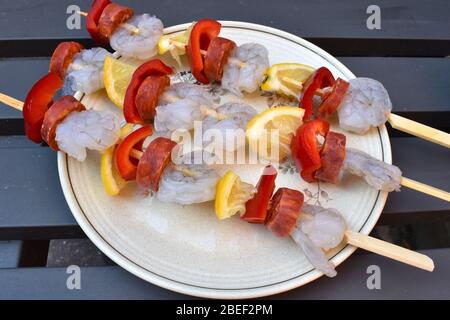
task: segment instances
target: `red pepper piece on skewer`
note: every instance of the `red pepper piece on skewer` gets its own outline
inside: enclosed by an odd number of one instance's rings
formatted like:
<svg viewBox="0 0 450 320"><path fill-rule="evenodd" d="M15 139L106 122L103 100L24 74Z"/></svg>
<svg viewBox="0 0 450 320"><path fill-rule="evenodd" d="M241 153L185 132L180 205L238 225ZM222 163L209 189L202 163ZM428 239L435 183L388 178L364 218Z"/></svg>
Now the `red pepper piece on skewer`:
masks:
<svg viewBox="0 0 450 320"><path fill-rule="evenodd" d="M221 24L215 20L211 19L202 19L197 22L194 26L191 32L189 41L187 47L187 53L189 57L192 73L199 82L204 84L208 84L209 80L204 71L204 58L201 53L201 50L207 50L212 40L218 36L220 32L221 28Z"/></svg>
<svg viewBox="0 0 450 320"><path fill-rule="evenodd" d="M53 73L50 73L45 76L36 82L28 93L23 106L23 113L25 129L25 133L29 139L36 143L42 143L41 129L45 114L50 106L52 105L54 96L58 90L62 88L63 84L63 80L57 75Z"/></svg>
<svg viewBox="0 0 450 320"><path fill-rule="evenodd" d="M266 219L269 202L271 198L275 188L275 182L277 175L277 170L272 166L270 165L265 168L261 177L256 187L257 191L253 198L247 201L246 206L246 210L244 215L240 218L250 223L262 224L265 223Z"/></svg>
<svg viewBox="0 0 450 320"><path fill-rule="evenodd" d="M313 99L317 89L321 89L326 87L330 87L334 84L335 80L331 72L325 67L322 67L318 69L309 77L304 86L302 99L300 101L300 107L305 109L304 117L303 118L303 122L309 121L313 115Z"/></svg>
<svg viewBox="0 0 450 320"><path fill-rule="evenodd" d="M129 123L143 123L144 121L139 112L136 106L136 97L138 93L140 87L146 78L152 76L167 76L173 73L173 69L164 64L161 60L157 59L153 59L143 64L134 72L130 83L127 89L124 101L124 114L125 120Z"/></svg>
<svg viewBox="0 0 450 320"><path fill-rule="evenodd" d="M124 180L129 181L136 179L137 164L134 158L133 160L130 155L133 148L141 151L142 141L153 134L153 127L150 125L146 125L131 133L117 146L114 157L116 167L119 173Z"/></svg>
<svg viewBox="0 0 450 320"><path fill-rule="evenodd" d="M316 181L315 174L316 171L321 168L321 160L320 153L321 149L316 135L326 136L329 130L329 124L326 120L320 119L316 119L307 123L306 123L299 127L291 141L291 153L294 160L301 173L301 177L306 181L310 183Z"/></svg>
<svg viewBox="0 0 450 320"><path fill-rule="evenodd" d="M112 2L108 0L94 0L92 4L91 9L88 14L86 18L86 28L89 33L94 41L97 45L104 45L108 43L108 39L101 35L99 31L99 27L98 24L101 16L106 6L107 6Z"/></svg>

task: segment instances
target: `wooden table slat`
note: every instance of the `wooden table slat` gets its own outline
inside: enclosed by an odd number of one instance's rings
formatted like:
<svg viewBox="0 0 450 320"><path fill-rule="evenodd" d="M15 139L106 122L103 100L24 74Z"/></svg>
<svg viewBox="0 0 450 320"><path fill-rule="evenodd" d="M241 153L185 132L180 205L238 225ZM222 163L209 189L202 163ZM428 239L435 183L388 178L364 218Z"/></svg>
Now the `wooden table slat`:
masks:
<svg viewBox="0 0 450 320"><path fill-rule="evenodd" d="M377 1L377 5L381 8L381 30L369 30L366 25L366 9L374 3L369 0L348 0L345 4L335 1L321 1L293 0L266 2L261 6L260 0L232 0L219 2L191 0L161 1L157 6L152 2L137 0L122 0L119 2L134 8L136 13L148 13L157 15L167 26L183 23L206 17L224 20L247 21L274 27L303 37L317 44L334 55L351 55L444 56L450 54L450 22L448 18L450 3L445 0L435 0L431 6L424 5L422 0ZM84 44L91 44L84 26L84 17L81 30L69 30L66 26L66 10L69 5L76 3L84 10L88 10L92 0L67 0L51 1L37 0L32 2L25 0L8 1L2 0L0 4L0 30L8 30L0 36L0 56L17 56L48 55L58 42L65 39L81 40ZM174 8L183 8L183 10L174 10Z"/></svg>
<svg viewBox="0 0 450 320"><path fill-rule="evenodd" d="M19 266L19 264L22 248L22 241L0 241L0 269L5 268L15 268Z"/></svg>
<svg viewBox="0 0 450 320"><path fill-rule="evenodd" d="M389 259L371 254L354 255L337 268L338 276L332 279L323 277L307 285L273 297L277 299L425 299L450 299L450 288L448 284L448 270L450 266L450 249L436 249L421 251L434 259L436 267L435 272L431 273L411 267ZM81 268L81 290L67 290L66 283L68 275L65 268L0 269L0 282L2 286L0 293L0 299L188 299L189 297L157 287L136 277L119 267L113 266L106 267L87 267ZM367 267L373 265L380 267L381 273L381 290L369 290L366 284L368 276Z"/></svg>

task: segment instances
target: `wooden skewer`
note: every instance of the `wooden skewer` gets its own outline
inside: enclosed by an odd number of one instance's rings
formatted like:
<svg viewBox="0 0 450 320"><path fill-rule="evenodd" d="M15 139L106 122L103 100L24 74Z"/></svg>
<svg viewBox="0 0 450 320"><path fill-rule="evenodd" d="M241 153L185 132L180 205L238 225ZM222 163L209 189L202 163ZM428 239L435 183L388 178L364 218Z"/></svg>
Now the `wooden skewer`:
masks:
<svg viewBox="0 0 450 320"><path fill-rule="evenodd" d="M388 121L392 127L396 129L416 136L423 139L439 144L448 148L450 148L450 134L436 129L408 119L391 113L389 116Z"/></svg>
<svg viewBox="0 0 450 320"><path fill-rule="evenodd" d="M0 93L0 101L9 106L16 109L16 110L21 111L23 110L23 102L7 95Z"/></svg>
<svg viewBox="0 0 450 320"><path fill-rule="evenodd" d="M434 263L432 259L425 255L378 239L349 230L346 230L345 235L347 243L359 248L384 256L409 265L431 272L434 270Z"/></svg>
<svg viewBox="0 0 450 320"><path fill-rule="evenodd" d="M432 196L446 201L450 202L450 193L439 189L408 178L404 177L403 176L400 182L402 186L421 192Z"/></svg>

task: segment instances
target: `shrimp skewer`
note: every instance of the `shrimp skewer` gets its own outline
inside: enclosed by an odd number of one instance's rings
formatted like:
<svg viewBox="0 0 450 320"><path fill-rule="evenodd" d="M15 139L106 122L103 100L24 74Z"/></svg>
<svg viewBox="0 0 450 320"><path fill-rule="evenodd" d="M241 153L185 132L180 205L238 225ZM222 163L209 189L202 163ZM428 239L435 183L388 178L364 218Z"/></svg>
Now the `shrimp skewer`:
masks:
<svg viewBox="0 0 450 320"><path fill-rule="evenodd" d="M346 140L345 134L329 131L329 123L322 119L316 119L299 127L291 142L291 152L302 177L306 182L314 182L318 180L336 184L345 172L364 178L367 183L378 190L389 192L400 190L400 185L419 191L446 201L450 201L450 193L403 177L400 169L393 165L388 164L373 157L361 151L351 148L345 148ZM326 140L320 145L316 135L321 135Z"/></svg>
<svg viewBox="0 0 450 320"><path fill-rule="evenodd" d="M74 98L70 96L64 96L56 101L47 112L43 122L41 132L45 141L55 150L60 150L79 161L84 161L86 158L86 149L104 151L117 143L120 133L120 126L118 118L112 113L108 111L86 110L84 106ZM0 101L22 112L23 102L3 94L0 94Z"/></svg>
<svg viewBox="0 0 450 320"><path fill-rule="evenodd" d="M279 237L291 237L298 246L300 250L315 268L329 277L336 276L335 266L328 260L326 252L331 249L336 248L344 242L431 272L434 268L433 261L426 256L350 230L343 216L338 210L304 203L304 196L302 192L293 189L282 187L275 192L275 180L277 173L273 166L267 166L264 171L254 191L249 193L247 198L242 198L230 193L229 189L242 192L243 188L247 188L248 183L243 182L231 171L227 172L219 182L215 206L218 219L225 219L239 213L242 220L252 223L265 224L270 231ZM223 202L228 200L229 206L224 208Z"/></svg>
<svg viewBox="0 0 450 320"><path fill-rule="evenodd" d="M339 79L335 83L347 83L348 89L344 89L339 92L334 92L335 86L320 89L316 89L315 94L320 95L323 99L322 104L319 108L319 113L322 106L326 104L329 111L324 116L330 116L336 110L338 114L340 127L348 131L360 134L365 134L372 128L377 127L384 124L388 121L391 125L394 128L441 145L450 148L450 134L402 117L391 113L392 109L392 104L388 93L384 86L378 81L373 79L360 77L349 80L349 82ZM285 78L284 81L287 81L301 89L304 87L304 84L295 80ZM305 94L303 94L300 105L305 106ZM313 96L309 95L307 101ZM333 96L334 100L329 97ZM327 69L323 67L319 69Z"/></svg>

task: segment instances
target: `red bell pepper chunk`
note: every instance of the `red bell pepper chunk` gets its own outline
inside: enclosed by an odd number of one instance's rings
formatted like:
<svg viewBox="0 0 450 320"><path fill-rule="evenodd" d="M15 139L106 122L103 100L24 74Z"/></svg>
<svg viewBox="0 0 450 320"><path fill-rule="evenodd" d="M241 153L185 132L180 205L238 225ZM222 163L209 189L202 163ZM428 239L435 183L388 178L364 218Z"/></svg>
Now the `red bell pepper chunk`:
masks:
<svg viewBox="0 0 450 320"><path fill-rule="evenodd" d="M133 148L142 151L142 143L145 139L153 134L153 127L150 125L146 125L133 132L126 137L116 148L114 158L116 167L119 173L124 180L129 181L136 179L137 166L137 162L129 156Z"/></svg>
<svg viewBox="0 0 450 320"><path fill-rule="evenodd" d="M257 191L253 198L247 201L246 206L246 210L244 215L240 218L250 223L264 224L266 220L269 203L275 188L275 181L277 176L277 172L275 168L271 165L266 166L260 179L256 187Z"/></svg>
<svg viewBox="0 0 450 320"><path fill-rule="evenodd" d="M86 26L87 30L91 36L91 37L97 45L102 45L107 44L108 40L100 34L99 29L98 23L100 19L100 17L104 10L107 5L112 2L108 0L94 0L92 4L91 9L88 14L86 18Z"/></svg>
<svg viewBox="0 0 450 320"><path fill-rule="evenodd" d="M320 154L321 148L318 142L317 135L326 136L329 130L329 124L326 120L320 119L316 119L307 123L306 123L299 127L291 141L291 153L294 160L301 173L301 177L306 181L310 183L316 181L315 173L321 166L321 158Z"/></svg>
<svg viewBox="0 0 450 320"><path fill-rule="evenodd" d="M130 83L127 89L124 101L124 114L125 120L129 123L143 123L144 121L141 116L139 112L135 102L139 89L141 85L147 77L152 76L166 76L172 74L173 72L172 68L164 64L161 60L157 59L153 59L143 64L134 72Z"/></svg>
<svg viewBox="0 0 450 320"><path fill-rule="evenodd" d="M200 83L207 84L209 83L209 79L204 72L204 58L202 54L201 55L201 50L207 50L212 40L218 36L220 32L221 28L221 24L215 20L211 19L202 19L197 22L194 26L191 32L190 37L187 48L187 52L190 60L191 69L194 76Z"/></svg>
<svg viewBox="0 0 450 320"><path fill-rule="evenodd" d="M340 78L338 78L334 84L331 93L323 101L318 110L318 117L325 118L330 116L338 109L344 98L349 88L350 84L346 81Z"/></svg>
<svg viewBox="0 0 450 320"><path fill-rule="evenodd" d="M300 105L305 111L303 121L304 122L311 120L311 116L313 115L313 99L317 89L321 89L323 88L332 86L334 84L335 80L331 72L325 67L321 67L314 72L308 79L304 86L302 99L300 101Z"/></svg>
<svg viewBox="0 0 450 320"><path fill-rule="evenodd" d="M23 112L25 131L26 134L29 139L36 143L42 143L41 131L41 127L46 113L49 107L52 105L54 96L59 89L63 87L63 80L57 75L53 73L50 73L45 76L36 82L28 93L25 100L23 108Z"/></svg>

